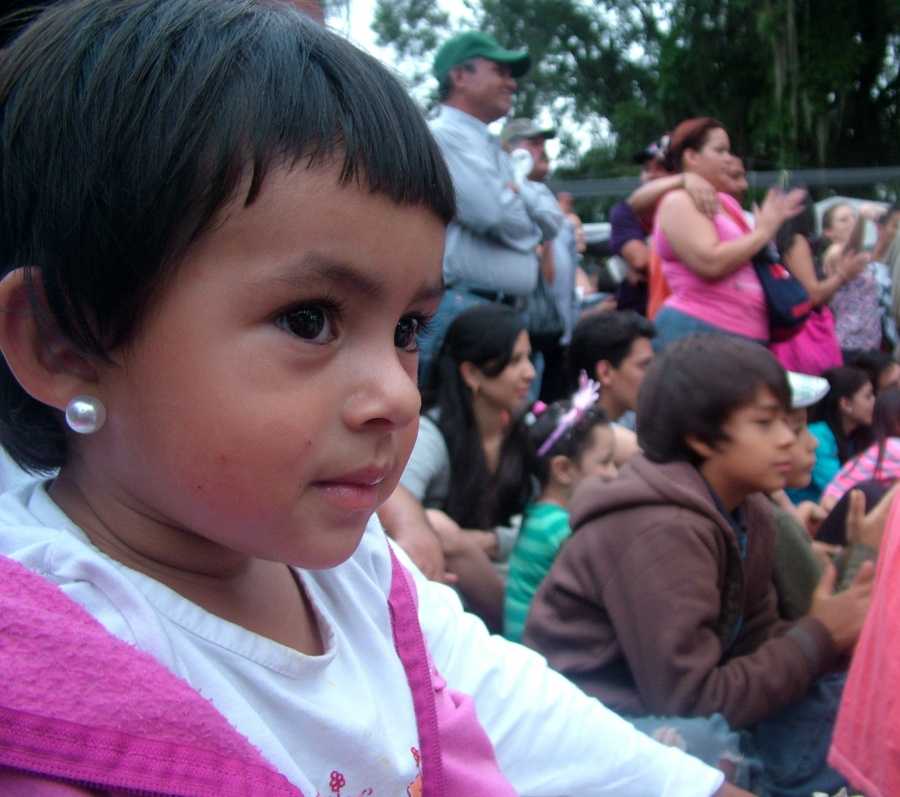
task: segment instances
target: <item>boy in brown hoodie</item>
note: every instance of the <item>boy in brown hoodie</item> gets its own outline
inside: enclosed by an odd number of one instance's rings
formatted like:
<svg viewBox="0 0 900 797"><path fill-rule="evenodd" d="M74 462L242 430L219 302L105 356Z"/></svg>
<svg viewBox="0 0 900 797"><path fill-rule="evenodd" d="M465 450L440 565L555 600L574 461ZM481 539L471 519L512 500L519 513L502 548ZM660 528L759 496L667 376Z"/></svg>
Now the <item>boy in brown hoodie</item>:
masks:
<svg viewBox="0 0 900 797"><path fill-rule="evenodd" d="M766 792L785 797L839 789L842 780L824 763L843 676L828 675L855 643L868 605L872 571L868 566L850 590L833 596L834 569L826 569L808 615L791 624L779 620L772 578L774 535L770 502L761 494L781 489L791 465L790 450L795 435L786 421L791 396L785 372L765 348L726 336L698 335L673 344L650 368L638 398L639 441L644 454L633 459L615 482L599 485L588 480L575 494L571 507L572 534L534 600L523 640L547 656L550 664L615 710L634 718L650 715L700 717L722 714L732 728L753 732L747 751L762 758Z"/></svg>

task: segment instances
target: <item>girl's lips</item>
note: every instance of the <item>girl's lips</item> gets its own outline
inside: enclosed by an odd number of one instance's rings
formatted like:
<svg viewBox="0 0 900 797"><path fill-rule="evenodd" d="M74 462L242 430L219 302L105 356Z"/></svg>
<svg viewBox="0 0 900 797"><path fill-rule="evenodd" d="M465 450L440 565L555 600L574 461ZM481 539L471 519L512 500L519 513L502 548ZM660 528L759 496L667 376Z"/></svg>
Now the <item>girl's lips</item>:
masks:
<svg viewBox="0 0 900 797"><path fill-rule="evenodd" d="M350 513L365 512L373 513L382 501L380 485L386 479L386 469L382 467L369 467L316 482L311 485L325 501L341 511Z"/></svg>
<svg viewBox="0 0 900 797"><path fill-rule="evenodd" d="M380 492L378 484L365 484L341 481L324 481L312 483L312 486L324 501L342 512L352 513L365 512L373 513L380 503Z"/></svg>

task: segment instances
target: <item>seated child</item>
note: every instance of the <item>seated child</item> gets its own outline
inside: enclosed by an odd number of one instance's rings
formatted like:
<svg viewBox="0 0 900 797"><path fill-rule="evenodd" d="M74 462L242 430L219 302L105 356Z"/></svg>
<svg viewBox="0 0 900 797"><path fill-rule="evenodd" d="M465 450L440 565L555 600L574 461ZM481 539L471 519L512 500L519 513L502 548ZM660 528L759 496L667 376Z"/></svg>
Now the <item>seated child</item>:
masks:
<svg viewBox="0 0 900 797"><path fill-rule="evenodd" d="M537 499L526 507L521 530L510 558L505 594L504 635L515 642L520 641L526 618L534 594L550 568L560 547L570 534L568 505L575 488L587 477L594 476L606 480L613 478L617 470L613 460L615 448L611 429L603 411L595 406L597 388L595 383L587 382L571 401L559 402L543 408L529 431L536 451L535 472L541 491Z"/></svg>
<svg viewBox="0 0 900 797"><path fill-rule="evenodd" d="M819 502L825 488L846 461L866 448L871 441L871 429L875 399L874 389L867 373L861 369L841 366L822 373L830 385L829 393L811 410L816 419L808 427L818 442L810 483L803 489L788 489L788 494L796 504L806 500Z"/></svg>
<svg viewBox="0 0 900 797"><path fill-rule="evenodd" d="M820 506L812 504L795 507L780 490L775 499L774 520L776 531L773 579L778 600L779 615L784 619L795 620L807 614L827 561L833 558L838 592L850 585L864 562L873 560L876 553L872 546L859 539L847 539L845 547L818 541L815 537L825 514ZM817 442L807 427L807 408L821 399L830 388L826 379L810 375L788 372L792 403L788 421L795 435L795 442L791 449L792 465L785 479L787 488L803 488L809 483ZM854 521L859 525L865 519L863 502L859 509L862 516ZM853 526L851 519L845 519L845 525ZM876 512L876 501L870 511Z"/></svg>
<svg viewBox="0 0 900 797"><path fill-rule="evenodd" d="M455 211L450 177L419 110L386 68L277 0L77 0L46 11L0 56L0 194L0 350L0 442L21 467L59 473L53 480L34 480L0 497L0 718L0 794L317 795L735 795L714 769L645 737L548 668L542 657L486 632L445 586L427 581L390 545L373 514L397 484L415 439L420 399L416 384L418 330L439 303L444 230Z"/></svg>
<svg viewBox="0 0 900 797"><path fill-rule="evenodd" d="M846 462L826 487L822 496L821 503L824 509L831 510L846 492L859 483L869 481L893 482L900 478L900 388L892 387L881 391L875 401L873 426L872 430L875 442L859 454Z"/></svg>
<svg viewBox="0 0 900 797"><path fill-rule="evenodd" d="M820 677L834 669L841 653L852 649L866 610L871 568L860 575L860 582L838 596L819 594L807 616L790 625L779 620L771 575L774 547L771 503L763 494L784 488L795 437L786 420L791 398L785 373L767 350L755 344L722 336L697 335L674 344L650 367L639 396L638 425L642 455L634 459L613 482L594 492L584 488L572 499L572 534L534 599L523 640L544 654L553 667L623 714L704 717L721 713L733 729L755 729L752 753L763 758L765 787L773 794L792 794L788 785L836 790L842 782L824 763L828 734L840 689ZM815 696L820 718L803 726L805 705Z"/></svg>
<svg viewBox="0 0 900 797"><path fill-rule="evenodd" d="M781 490L774 501L775 548L773 568L773 580L777 596L779 616L787 620L795 620L807 615L814 591L820 580L823 568L822 560L814 550L810 526L824 518L820 507L809 502L796 508ZM791 466L785 477L787 488L804 488L809 484L818 443L807 427L807 408L821 400L828 393L829 385L825 378L788 371L788 379L791 391L791 408L787 419L796 439L790 449Z"/></svg>

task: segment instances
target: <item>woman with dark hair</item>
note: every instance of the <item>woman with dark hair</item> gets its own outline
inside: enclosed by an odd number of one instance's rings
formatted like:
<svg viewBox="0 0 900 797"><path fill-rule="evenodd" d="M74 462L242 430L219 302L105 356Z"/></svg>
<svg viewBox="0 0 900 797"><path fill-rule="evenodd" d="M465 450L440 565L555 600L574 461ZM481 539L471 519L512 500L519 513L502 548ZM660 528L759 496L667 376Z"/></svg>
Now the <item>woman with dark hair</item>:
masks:
<svg viewBox="0 0 900 797"><path fill-rule="evenodd" d="M718 190L720 209L712 219L701 213L685 190L670 191L661 201L655 220L653 243L662 261L662 271L672 292L655 318L658 334L655 347L661 348L675 340L695 332L720 332L767 344L769 337L766 301L750 259L771 240L782 223L802 210L803 192L795 191L785 194L776 190L770 191L756 217L755 229L748 231L739 203L726 192L732 187L733 158L728 135L722 123L708 116L684 120L673 130L667 155L667 165L672 171L700 174Z"/></svg>
<svg viewBox="0 0 900 797"><path fill-rule="evenodd" d="M800 330L790 339L770 344L772 351L788 371L817 375L828 369L842 365L844 361L833 315L828 303L844 285L851 283L865 270L868 259L866 253L856 252L838 253L826 275L815 252L820 249L820 242L815 233L815 220L812 204L808 199L801 214L783 222L776 235L775 243L783 264L803 286L809 295L812 309Z"/></svg>
<svg viewBox="0 0 900 797"><path fill-rule="evenodd" d="M807 500L818 502L824 489L837 474L843 464L867 447L871 440L871 430L875 400L874 388L867 373L859 368L841 366L822 373L831 385L828 394L814 409L816 421L810 424L809 429L818 442L810 485L802 490L789 490L788 494L795 503Z"/></svg>
<svg viewBox="0 0 900 797"><path fill-rule="evenodd" d="M506 561L518 535L518 517L532 495L532 453L523 418L530 387L536 373L529 359L531 351L528 334L518 313L503 305L485 304L467 310L452 322L429 376L416 444L400 483L427 511L428 520L443 542L448 570L457 575L459 589L488 624L498 629L502 620L503 580L495 568L482 566L487 560Z"/></svg>

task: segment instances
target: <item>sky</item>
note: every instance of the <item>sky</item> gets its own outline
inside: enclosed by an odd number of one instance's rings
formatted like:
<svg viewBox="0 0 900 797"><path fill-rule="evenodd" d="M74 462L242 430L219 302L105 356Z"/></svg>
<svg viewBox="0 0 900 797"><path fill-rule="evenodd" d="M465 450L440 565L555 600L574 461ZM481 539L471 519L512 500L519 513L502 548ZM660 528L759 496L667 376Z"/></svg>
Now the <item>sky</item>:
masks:
<svg viewBox="0 0 900 797"><path fill-rule="evenodd" d="M371 29L377 0L350 0L350 14L341 14L328 18L328 25L349 38L353 43L365 50L392 68L400 68L395 55L391 48L379 47L376 42L376 35ZM452 18L464 16L466 11L464 4L458 0L438 0L438 6L448 12ZM558 143L552 140L547 142L547 151L552 163L558 154ZM587 137L581 144L586 149L590 142L587 132L578 135L579 131L573 130L578 138ZM427 91L413 93L417 100L424 103ZM549 125L550 121L549 117L538 121ZM495 123L498 132L503 123Z"/></svg>

